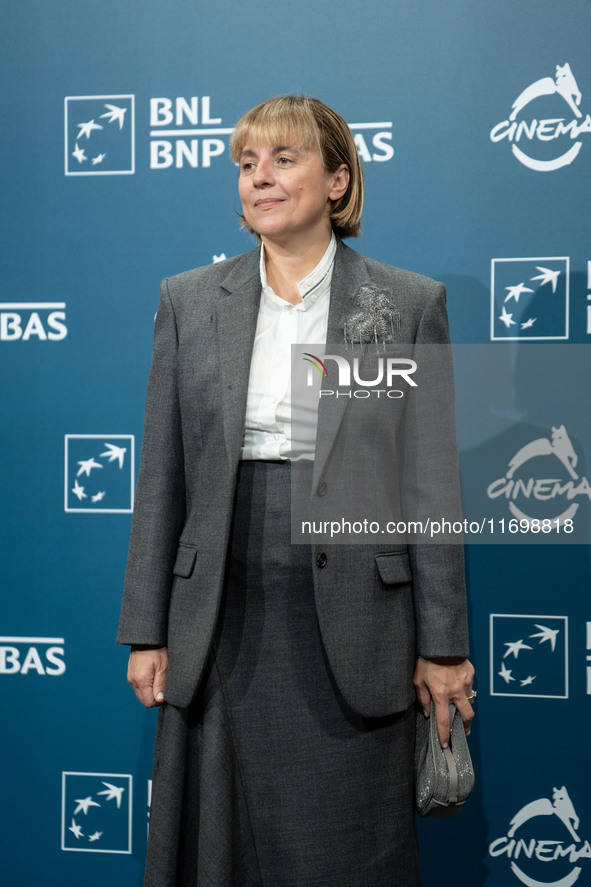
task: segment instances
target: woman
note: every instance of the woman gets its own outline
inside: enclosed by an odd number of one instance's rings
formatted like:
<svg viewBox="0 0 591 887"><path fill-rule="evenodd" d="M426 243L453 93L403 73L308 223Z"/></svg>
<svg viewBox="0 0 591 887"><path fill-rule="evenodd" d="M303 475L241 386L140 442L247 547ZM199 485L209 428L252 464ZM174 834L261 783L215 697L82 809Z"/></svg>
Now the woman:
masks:
<svg viewBox="0 0 591 887"><path fill-rule="evenodd" d="M132 645L128 678L144 706L159 706L146 885L269 885L358 885L414 887L420 883L413 808L414 687L424 710L434 698L441 742L448 741L448 703L453 700L470 726L473 669L468 661L463 567L458 546L290 545L290 459L314 458L314 497L327 496L326 467L338 428L318 416L307 416L308 442L292 439L290 417L290 343L342 343L363 289L391 293L395 342L447 341L443 286L432 281L361 257L342 244L341 238L359 234L363 194L362 172L354 142L344 119L315 98L286 96L260 104L240 120L231 139L231 157L240 164L239 186L244 226L261 241L261 249L163 281L156 326L141 465L118 641Z"/></svg>

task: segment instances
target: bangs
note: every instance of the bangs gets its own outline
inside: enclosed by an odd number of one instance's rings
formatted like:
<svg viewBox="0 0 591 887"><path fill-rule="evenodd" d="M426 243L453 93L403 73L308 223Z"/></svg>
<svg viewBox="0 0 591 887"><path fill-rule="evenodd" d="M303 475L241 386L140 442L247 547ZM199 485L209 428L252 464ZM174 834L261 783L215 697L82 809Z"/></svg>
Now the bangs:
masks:
<svg viewBox="0 0 591 887"><path fill-rule="evenodd" d="M317 149L322 154L317 124L311 108L301 97L297 97L297 102L292 101L296 97L285 96L264 103L252 109L237 124L230 141L230 156L234 162L238 162L245 145L248 140L273 146L290 146L307 150Z"/></svg>

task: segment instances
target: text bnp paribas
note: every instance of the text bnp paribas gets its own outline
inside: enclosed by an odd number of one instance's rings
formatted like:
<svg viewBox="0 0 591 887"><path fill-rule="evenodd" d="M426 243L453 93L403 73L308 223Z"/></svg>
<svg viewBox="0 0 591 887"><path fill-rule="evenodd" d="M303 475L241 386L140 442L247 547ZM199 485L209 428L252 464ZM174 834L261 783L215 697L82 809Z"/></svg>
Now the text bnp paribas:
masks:
<svg viewBox="0 0 591 887"><path fill-rule="evenodd" d="M229 137L233 131L233 127L224 126L222 117L213 106L211 96L201 96L155 97L150 99L149 113L150 127L150 168L156 170L191 168L210 168L215 158L221 158L227 153ZM365 162L383 162L391 160L395 154L392 142L392 121L349 123L361 159Z"/></svg>

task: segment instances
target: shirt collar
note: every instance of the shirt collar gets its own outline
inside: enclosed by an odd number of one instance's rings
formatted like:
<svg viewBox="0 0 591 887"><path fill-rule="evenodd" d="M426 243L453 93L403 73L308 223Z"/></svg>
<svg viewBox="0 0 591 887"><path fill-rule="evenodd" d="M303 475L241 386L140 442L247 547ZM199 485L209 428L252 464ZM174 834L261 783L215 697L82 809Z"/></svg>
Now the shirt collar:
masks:
<svg viewBox="0 0 591 887"><path fill-rule="evenodd" d="M307 307L306 302L313 292L317 298L329 291L337 245L337 241L333 231L329 245L322 258L312 271L298 283L298 290L303 301L301 305L295 307L303 308ZM288 304L276 294L267 282L264 244L262 245L260 256L260 274L263 294L275 301L282 304ZM313 302L318 300L313 298Z"/></svg>

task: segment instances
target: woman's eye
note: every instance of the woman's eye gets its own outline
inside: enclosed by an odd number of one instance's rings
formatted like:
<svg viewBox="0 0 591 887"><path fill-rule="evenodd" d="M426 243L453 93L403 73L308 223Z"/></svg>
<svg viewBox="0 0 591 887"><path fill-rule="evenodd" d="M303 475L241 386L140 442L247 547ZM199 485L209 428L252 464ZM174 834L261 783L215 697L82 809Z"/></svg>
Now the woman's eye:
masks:
<svg viewBox="0 0 591 887"><path fill-rule="evenodd" d="M252 162L248 161L242 163L241 168L242 171L247 172L251 171L253 169L254 165Z"/></svg>
<svg viewBox="0 0 591 887"><path fill-rule="evenodd" d="M283 166L288 165L291 161L291 159L287 157L279 157L278 159L278 163Z"/></svg>

